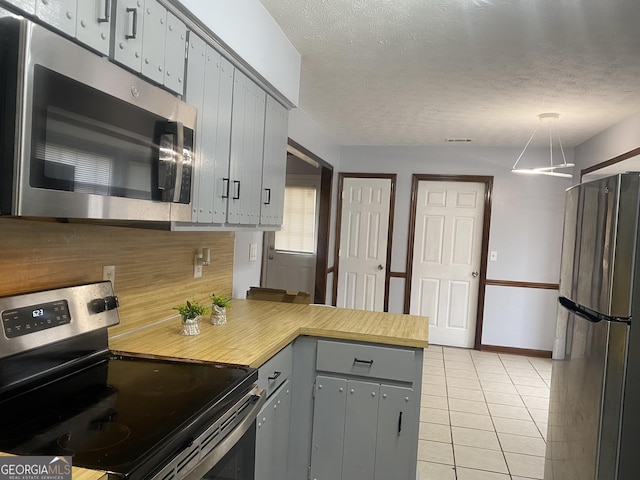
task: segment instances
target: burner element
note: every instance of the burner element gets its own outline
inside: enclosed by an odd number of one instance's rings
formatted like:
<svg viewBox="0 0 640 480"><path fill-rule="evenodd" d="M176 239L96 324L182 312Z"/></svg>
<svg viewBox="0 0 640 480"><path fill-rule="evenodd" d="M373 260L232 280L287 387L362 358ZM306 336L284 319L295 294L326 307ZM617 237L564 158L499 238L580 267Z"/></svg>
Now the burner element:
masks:
<svg viewBox="0 0 640 480"><path fill-rule="evenodd" d="M130 429L125 425L118 423L109 423L95 422L86 428L73 429L61 436L58 440L58 445L63 448L72 452L85 452L102 450L116 445L122 442L128 438L130 434Z"/></svg>

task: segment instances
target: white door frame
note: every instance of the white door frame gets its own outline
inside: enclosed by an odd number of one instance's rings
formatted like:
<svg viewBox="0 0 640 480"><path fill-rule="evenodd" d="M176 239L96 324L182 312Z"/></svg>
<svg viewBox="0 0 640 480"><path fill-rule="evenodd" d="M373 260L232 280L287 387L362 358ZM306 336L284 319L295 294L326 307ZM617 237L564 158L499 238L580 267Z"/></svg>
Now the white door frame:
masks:
<svg viewBox="0 0 640 480"><path fill-rule="evenodd" d="M489 232L490 223L493 176L457 175L446 175L414 174L412 178L411 207L409 223L409 230L406 271L404 313L409 313L413 263L413 257L417 203L418 185L420 181L450 181L485 183L483 228L481 247L480 278L477 307L476 325L474 347L478 351L481 347L484 303L486 287L486 277L488 254Z"/></svg>
<svg viewBox="0 0 640 480"><path fill-rule="evenodd" d="M333 282L332 305L336 305L338 287L339 271L339 251L341 235L342 209L342 194L345 178L380 179L388 179L391 181L390 206L388 228L388 233L387 254L385 268L385 278L384 311L388 311L391 256L392 246L394 216L395 208L396 174L355 173L348 173L340 172L338 179L338 186L336 222L336 235L334 247L334 269Z"/></svg>

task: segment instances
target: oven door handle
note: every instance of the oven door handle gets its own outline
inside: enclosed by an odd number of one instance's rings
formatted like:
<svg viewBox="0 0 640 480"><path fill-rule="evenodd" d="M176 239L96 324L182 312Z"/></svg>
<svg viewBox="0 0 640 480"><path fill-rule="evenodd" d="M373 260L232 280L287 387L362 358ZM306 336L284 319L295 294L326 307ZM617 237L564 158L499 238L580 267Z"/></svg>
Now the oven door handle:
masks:
<svg viewBox="0 0 640 480"><path fill-rule="evenodd" d="M215 448L205 455L201 462L185 475L180 480L199 480L217 464L234 446L250 428L266 401L266 390L255 387L251 394L255 399L252 407L242 420Z"/></svg>

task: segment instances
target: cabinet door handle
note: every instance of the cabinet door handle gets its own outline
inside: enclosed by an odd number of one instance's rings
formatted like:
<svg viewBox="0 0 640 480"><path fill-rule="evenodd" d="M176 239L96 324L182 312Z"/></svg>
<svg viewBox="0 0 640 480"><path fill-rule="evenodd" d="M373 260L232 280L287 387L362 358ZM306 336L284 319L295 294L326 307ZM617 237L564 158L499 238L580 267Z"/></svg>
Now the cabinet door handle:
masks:
<svg viewBox="0 0 640 480"><path fill-rule="evenodd" d="M263 189L267 192L267 198L266 202L264 202L265 205L269 205L271 200L271 190L272 189L268 188Z"/></svg>
<svg viewBox="0 0 640 480"><path fill-rule="evenodd" d="M229 178L223 178L223 189L225 193L223 194L221 198L226 199L224 198L229 198ZM226 189L224 183L224 182L226 182Z"/></svg>
<svg viewBox="0 0 640 480"><path fill-rule="evenodd" d="M357 363L367 364L370 366L372 366L373 362L373 360L363 360L356 358L354 358L354 364Z"/></svg>
<svg viewBox="0 0 640 480"><path fill-rule="evenodd" d="M110 2L112 0L104 0L105 2L104 15L103 17L98 17L97 20L98 23L104 23L109 22Z"/></svg>
<svg viewBox="0 0 640 480"><path fill-rule="evenodd" d="M402 411L399 413L398 424L398 436L401 432L402 428L402 416L403 412Z"/></svg>
<svg viewBox="0 0 640 480"><path fill-rule="evenodd" d="M236 200L240 199L240 181L233 181L234 185L234 195L231 199ZM236 186L237 184L237 188L236 190Z"/></svg>
<svg viewBox="0 0 640 480"><path fill-rule="evenodd" d="M274 371L274 372L273 376L270 376L269 375L268 380L274 380L278 378L281 374L283 372L279 371Z"/></svg>
<svg viewBox="0 0 640 480"><path fill-rule="evenodd" d="M131 28L131 34L125 34L125 39L136 39L137 35L137 31L138 15L137 8L126 8L126 12L128 13L132 13Z"/></svg>

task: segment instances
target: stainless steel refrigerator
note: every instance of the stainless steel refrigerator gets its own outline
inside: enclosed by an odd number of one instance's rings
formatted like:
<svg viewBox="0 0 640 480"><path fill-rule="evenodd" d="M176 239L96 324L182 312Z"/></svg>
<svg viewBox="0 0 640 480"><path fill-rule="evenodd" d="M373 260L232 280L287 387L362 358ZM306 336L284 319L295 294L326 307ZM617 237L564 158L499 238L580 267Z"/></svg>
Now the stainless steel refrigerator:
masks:
<svg viewBox="0 0 640 480"><path fill-rule="evenodd" d="M581 184L567 190L557 329L552 375L545 471L544 480L637 480L640 476L640 288L639 247L640 173L628 173Z"/></svg>

